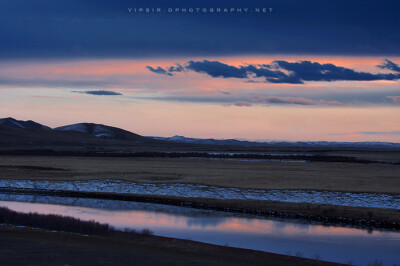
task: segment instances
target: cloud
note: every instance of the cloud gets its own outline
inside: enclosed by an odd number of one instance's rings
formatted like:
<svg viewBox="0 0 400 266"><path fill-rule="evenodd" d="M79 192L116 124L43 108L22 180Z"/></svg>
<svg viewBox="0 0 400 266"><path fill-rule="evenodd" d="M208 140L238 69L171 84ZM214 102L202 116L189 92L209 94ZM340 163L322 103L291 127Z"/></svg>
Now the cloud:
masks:
<svg viewBox="0 0 400 266"><path fill-rule="evenodd" d="M165 69L159 66L156 69L150 66L146 66L149 70L155 73L172 76L172 72L176 72L191 71L206 74L212 77L217 78L232 78L247 79L251 76L258 77L258 78L263 77L270 82L276 82L277 80L284 81L287 83L292 83L297 84L302 83L300 80L292 75L288 75L279 70L273 69L273 67L269 65L247 65L238 67L229 65L218 61L210 61L206 60L200 61L194 61L192 60L187 62L184 66L180 65L165 68ZM254 82L253 80L249 80L246 82Z"/></svg>
<svg viewBox="0 0 400 266"><path fill-rule="evenodd" d="M245 101L237 101L235 102L231 105L242 107L248 107L252 106L252 103Z"/></svg>
<svg viewBox="0 0 400 266"><path fill-rule="evenodd" d="M386 69L391 70L397 72L399 72L400 74L400 66L391 61L387 59L385 59L385 61L381 64L383 65L380 65L376 66L382 69Z"/></svg>
<svg viewBox="0 0 400 266"><path fill-rule="evenodd" d="M206 74L214 78L232 78L247 79L247 82L256 82L251 78L264 78L266 82L271 83L294 84L302 84L307 81L363 81L386 80L395 80L400 79L400 74L387 73L377 73L359 72L355 70L331 64L321 64L317 62L305 61L291 62L280 60L273 61L271 64L267 64L235 66L230 65L217 61L210 61L206 60L200 61L196 61L190 60L184 66L163 68L159 66L155 68L147 66L149 70L155 73L172 76L172 72L192 71ZM395 70L398 66L387 59L384 64L389 65L390 68Z"/></svg>
<svg viewBox="0 0 400 266"><path fill-rule="evenodd" d="M305 61L294 62L289 62L281 60L273 61L279 68L284 69L291 72L293 77L303 81L362 81L385 80L395 80L400 78L400 74L384 74L380 73L376 74L365 72L358 72L352 69L347 68L333 65L335 64L321 64L317 62ZM281 82L279 79L275 82L284 83L288 83L284 78Z"/></svg>
<svg viewBox="0 0 400 266"><path fill-rule="evenodd" d="M201 73L205 73L211 76L217 78L219 77L224 78L247 78L248 74L245 67L239 67L239 68L222 63L218 61L212 61L205 60L201 61L189 61L186 66L186 69L191 70L195 72Z"/></svg>
<svg viewBox="0 0 400 266"><path fill-rule="evenodd" d="M7 86L30 87L35 87L58 88L70 88L93 87L103 87L115 85L115 81L101 80L86 80L82 79L80 80L63 78L57 79L52 79L38 78L34 79L30 78L12 78L0 77L0 86Z"/></svg>
<svg viewBox="0 0 400 266"><path fill-rule="evenodd" d="M309 0L300 1L296 0L274 1L256 0L246 1L245 6L251 9L272 5L274 11L270 14L238 13L224 14L195 12L191 13L129 13L127 9L142 6L165 9L171 8L170 1L160 0L144 1L120 0L116 1L98 0L94 1L48 0L33 1L29 0L1 0L0 5L0 36L8 36L0 41L0 59L31 58L70 58L74 57L87 58L123 58L189 56L215 56L249 54L311 54L342 55L400 55L400 38L398 31L400 24L398 17L399 4L397 0L376 1L372 0L341 0L331 1ZM174 8L229 6L235 8L244 6L243 0L207 0L190 2L189 6L187 0L173 0Z"/></svg>
<svg viewBox="0 0 400 266"><path fill-rule="evenodd" d="M301 97L291 97L271 96L255 96L246 100L239 100L232 103L227 103L223 105L228 106L249 107L254 105L252 104L279 104L294 105L317 106L347 106L337 101L314 100Z"/></svg>
<svg viewBox="0 0 400 266"><path fill-rule="evenodd" d="M369 135L400 135L400 131L393 131L387 132L371 131L366 131L364 132L357 132L358 134Z"/></svg>
<svg viewBox="0 0 400 266"><path fill-rule="evenodd" d="M169 76L173 76L172 72L182 72L186 71L184 67L182 65L178 64L174 65L176 66L170 66L165 69L159 66L156 68L154 68L150 66L146 66L146 68L150 70L150 71L155 73Z"/></svg>
<svg viewBox="0 0 400 266"><path fill-rule="evenodd" d="M263 64L261 65L249 65L245 67L249 75L252 75L258 78L265 78L266 81L272 83L280 83L297 84L301 84L303 83L299 78L292 74L287 74L283 72L278 68L276 64L274 65ZM249 80L250 82L253 80Z"/></svg>
<svg viewBox="0 0 400 266"><path fill-rule="evenodd" d="M55 96L41 95L29 95L29 97L36 98L60 98L62 97Z"/></svg>
<svg viewBox="0 0 400 266"><path fill-rule="evenodd" d="M398 131L361 131L357 132L339 133L332 133L326 135L338 136L357 137L361 135L400 135L400 130L396 130Z"/></svg>
<svg viewBox="0 0 400 266"><path fill-rule="evenodd" d="M124 95L120 93L119 92L103 90L96 90L94 91L72 91L72 92L88 94L93 95L107 96Z"/></svg>
<svg viewBox="0 0 400 266"><path fill-rule="evenodd" d="M160 67L154 68L150 66L146 66L146 68L147 68L152 72L159 74L170 76L173 76L173 74L166 70Z"/></svg>
<svg viewBox="0 0 400 266"><path fill-rule="evenodd" d="M265 96L267 97L260 96L256 96L252 99L256 102L262 103L277 104L283 104L304 105L315 105L336 106L345 106L345 105L339 102L335 101L328 101L320 100L318 101L309 99L302 97L292 97L270 96Z"/></svg>
<svg viewBox="0 0 400 266"><path fill-rule="evenodd" d="M399 104L400 104L400 96L387 96L387 98L391 99L394 103Z"/></svg>
<svg viewBox="0 0 400 266"><path fill-rule="evenodd" d="M177 66L172 66L168 68L168 72L170 73L175 72L181 72L185 71L185 69L182 65L178 64L175 65Z"/></svg>

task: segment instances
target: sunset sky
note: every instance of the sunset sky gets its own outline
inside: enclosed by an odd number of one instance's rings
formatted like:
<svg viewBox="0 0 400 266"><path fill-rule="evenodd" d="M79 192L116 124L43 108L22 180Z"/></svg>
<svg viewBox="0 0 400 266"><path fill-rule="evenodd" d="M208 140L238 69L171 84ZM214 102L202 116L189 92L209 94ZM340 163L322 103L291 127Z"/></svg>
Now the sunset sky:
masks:
<svg viewBox="0 0 400 266"><path fill-rule="evenodd" d="M85 1L55 0L23 1L0 0L0 102L0 116L26 120L30 119L53 127L82 122L93 122L119 127L146 136L164 136L183 135L187 137L214 138L237 138L255 140L326 141L377 141L400 142L400 19L400 2L396 0L380 1L338 1L290 0L268 1L177 1L170 1L166 7L165 1ZM160 12L131 12L135 8L159 8ZM259 12L255 9L265 8L266 12Z"/></svg>

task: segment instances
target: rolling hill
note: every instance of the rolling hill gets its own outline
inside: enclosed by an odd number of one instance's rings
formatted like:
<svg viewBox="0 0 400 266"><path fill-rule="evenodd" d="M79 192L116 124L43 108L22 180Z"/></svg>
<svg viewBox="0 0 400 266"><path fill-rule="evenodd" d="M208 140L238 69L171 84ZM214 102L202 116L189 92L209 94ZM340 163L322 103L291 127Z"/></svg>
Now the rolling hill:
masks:
<svg viewBox="0 0 400 266"><path fill-rule="evenodd" d="M0 125L7 126L12 128L25 129L30 129L35 128L42 129L51 130L51 128L38 123L31 120L26 121L18 120L10 117L8 118L4 118L0 119Z"/></svg>
<svg viewBox="0 0 400 266"><path fill-rule="evenodd" d="M114 127L104 125L100 124L88 123L78 123L75 124L54 128L55 131L66 132L79 132L87 134L99 138L115 140L134 141L138 141L142 142L153 141L152 139L144 137L126 130Z"/></svg>
<svg viewBox="0 0 400 266"><path fill-rule="evenodd" d="M41 148L59 146L84 147L93 146L100 147L116 145L122 146L127 145L153 145L167 143L167 141L151 139L128 131L113 127L98 124L88 123L83 123L65 126L54 129L30 120L28 121L17 120L13 118L4 118L0 120L0 148L5 149L12 149L16 148L20 149Z"/></svg>

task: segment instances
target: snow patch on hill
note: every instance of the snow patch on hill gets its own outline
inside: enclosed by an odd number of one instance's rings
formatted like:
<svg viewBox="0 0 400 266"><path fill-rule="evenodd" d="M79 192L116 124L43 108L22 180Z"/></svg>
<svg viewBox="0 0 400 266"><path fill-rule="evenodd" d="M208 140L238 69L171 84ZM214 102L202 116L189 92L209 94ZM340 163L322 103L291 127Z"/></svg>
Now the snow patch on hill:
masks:
<svg viewBox="0 0 400 266"><path fill-rule="evenodd" d="M74 124L72 125L64 126L56 128L55 129L55 130L66 131L75 131L84 133L88 133L88 128L83 124Z"/></svg>

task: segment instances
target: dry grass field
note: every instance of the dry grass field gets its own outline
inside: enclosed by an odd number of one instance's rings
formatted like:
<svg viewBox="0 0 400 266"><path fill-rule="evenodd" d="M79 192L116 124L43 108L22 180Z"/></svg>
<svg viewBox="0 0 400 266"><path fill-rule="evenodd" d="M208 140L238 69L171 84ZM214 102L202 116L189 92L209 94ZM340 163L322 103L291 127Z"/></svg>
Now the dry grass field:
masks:
<svg viewBox="0 0 400 266"><path fill-rule="evenodd" d="M199 184L223 187L266 189L297 189L400 194L400 165L377 163L364 164L360 163L328 162L289 163L277 162L228 160L218 160L203 158L187 158L101 157L47 156L21 156L1 155L0 160L0 179L62 180L115 179L149 183L180 183ZM252 210L266 212L280 212L290 214L301 214L310 217L328 217L334 221L338 218L345 217L351 219L372 219L379 222L387 223L398 222L400 218L399 210L389 209L349 207L300 203L267 202L244 200L214 200L202 199L175 198L152 196L153 200L183 202L206 207L212 205L222 209L236 208L238 210ZM393 160L393 153L380 154L380 160ZM375 159L373 153L361 152L360 157ZM354 151L342 151L337 153L342 155L351 152L352 157L356 155ZM90 196L103 197L102 193ZM134 195L135 200L141 200Z"/></svg>
<svg viewBox="0 0 400 266"><path fill-rule="evenodd" d="M338 191L387 193L400 194L400 165L327 162L291 163L250 161L216 160L201 158L131 158L83 157L31 156L4 156L0 157L0 178L21 179L50 179L67 180L108 178L113 179L120 179L138 182L146 182L163 183L167 182L201 184L225 187L268 189L308 189Z"/></svg>

